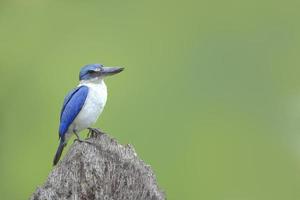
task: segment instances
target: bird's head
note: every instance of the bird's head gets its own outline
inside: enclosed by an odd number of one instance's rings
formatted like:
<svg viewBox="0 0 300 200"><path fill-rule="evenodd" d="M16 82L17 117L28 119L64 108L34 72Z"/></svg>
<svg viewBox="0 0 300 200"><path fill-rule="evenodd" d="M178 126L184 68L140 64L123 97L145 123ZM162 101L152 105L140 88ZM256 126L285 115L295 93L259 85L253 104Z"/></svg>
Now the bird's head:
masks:
<svg viewBox="0 0 300 200"><path fill-rule="evenodd" d="M80 81L85 80L98 80L102 79L107 76L113 75L119 73L124 70L124 68L118 67L105 67L101 64L89 64L82 67L79 74L79 79Z"/></svg>

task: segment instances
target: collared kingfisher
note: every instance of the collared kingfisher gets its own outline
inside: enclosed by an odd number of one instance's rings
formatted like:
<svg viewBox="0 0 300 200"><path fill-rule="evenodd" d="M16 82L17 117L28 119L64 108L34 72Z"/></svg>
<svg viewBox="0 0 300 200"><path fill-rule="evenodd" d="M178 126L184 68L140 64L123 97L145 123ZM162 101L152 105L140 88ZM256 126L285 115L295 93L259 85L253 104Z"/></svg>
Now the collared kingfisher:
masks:
<svg viewBox="0 0 300 200"><path fill-rule="evenodd" d="M63 150L66 145L68 140L73 133L76 135L78 141L83 142L78 135L81 130L88 129L93 132L98 132L100 131L91 127L97 120L103 110L106 103L107 97L107 88L104 82L104 78L108 76L116 74L121 72L125 68L117 67L105 67L101 64L89 64L81 68L79 75L79 85L68 93L65 98L63 104L60 115L59 136L60 142L53 161L53 165L56 165L60 158Z"/></svg>

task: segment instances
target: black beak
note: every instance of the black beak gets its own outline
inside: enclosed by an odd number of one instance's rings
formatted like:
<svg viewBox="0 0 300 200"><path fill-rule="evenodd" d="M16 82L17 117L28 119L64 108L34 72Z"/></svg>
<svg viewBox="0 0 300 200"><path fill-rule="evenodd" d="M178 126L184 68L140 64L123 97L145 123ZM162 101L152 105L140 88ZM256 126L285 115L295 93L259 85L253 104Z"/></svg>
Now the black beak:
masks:
<svg viewBox="0 0 300 200"><path fill-rule="evenodd" d="M104 76L110 76L121 72L125 69L124 68L120 67L102 67L101 74Z"/></svg>

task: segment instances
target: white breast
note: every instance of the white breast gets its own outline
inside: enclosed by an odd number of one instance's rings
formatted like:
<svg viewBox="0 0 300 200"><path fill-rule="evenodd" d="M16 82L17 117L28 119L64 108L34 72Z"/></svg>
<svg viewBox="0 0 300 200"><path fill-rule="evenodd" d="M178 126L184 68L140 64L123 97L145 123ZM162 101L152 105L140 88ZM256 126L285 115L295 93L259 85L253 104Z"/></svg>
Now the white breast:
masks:
<svg viewBox="0 0 300 200"><path fill-rule="evenodd" d="M88 95L84 104L80 112L74 120L72 124L71 128L76 131L79 132L82 130L92 126L97 120L103 110L106 103L107 97L107 88L103 80L101 80L101 81L89 83L82 83L78 86L84 85L88 87L89 88Z"/></svg>

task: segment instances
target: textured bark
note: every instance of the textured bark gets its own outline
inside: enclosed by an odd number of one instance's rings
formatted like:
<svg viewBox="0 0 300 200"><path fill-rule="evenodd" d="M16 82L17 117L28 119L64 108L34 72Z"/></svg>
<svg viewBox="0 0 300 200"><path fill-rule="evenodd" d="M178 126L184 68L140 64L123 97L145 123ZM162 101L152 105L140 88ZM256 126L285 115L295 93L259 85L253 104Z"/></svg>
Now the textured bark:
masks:
<svg viewBox="0 0 300 200"><path fill-rule="evenodd" d="M131 200L160 200L165 199L163 192L158 188L155 177L149 165L146 165L142 160L138 158L133 147L129 145L124 146L119 144L116 140L111 138L106 134L96 135L86 140L93 144L74 142L69 151L53 170L49 175L47 180L43 186L39 187L31 197L31 200L56 200L60 199L67 200L91 200L95 199L112 200L120 200L124 199Z"/></svg>

